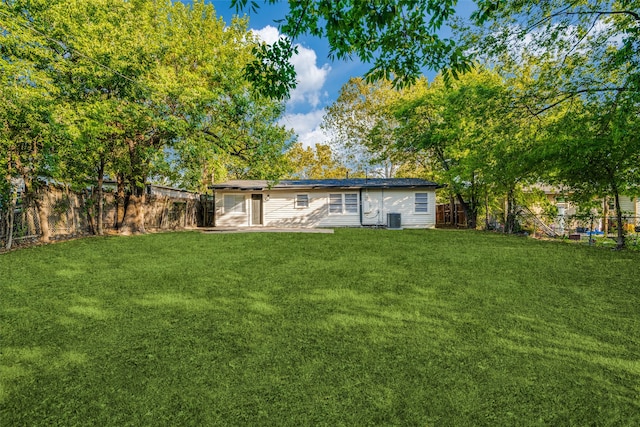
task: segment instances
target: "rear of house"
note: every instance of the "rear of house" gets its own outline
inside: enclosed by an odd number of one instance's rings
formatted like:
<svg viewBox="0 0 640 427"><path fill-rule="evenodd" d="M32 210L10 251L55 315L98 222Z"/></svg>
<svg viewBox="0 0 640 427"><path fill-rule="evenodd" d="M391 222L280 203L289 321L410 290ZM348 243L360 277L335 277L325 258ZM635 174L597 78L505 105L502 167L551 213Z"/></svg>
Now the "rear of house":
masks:
<svg viewBox="0 0 640 427"><path fill-rule="evenodd" d="M215 227L335 227L388 226L390 220L393 227L423 228L435 227L435 192L438 187L436 183L420 179L333 179L329 180L286 180L271 184L267 181L255 180L236 180L213 185L215 205Z"/></svg>

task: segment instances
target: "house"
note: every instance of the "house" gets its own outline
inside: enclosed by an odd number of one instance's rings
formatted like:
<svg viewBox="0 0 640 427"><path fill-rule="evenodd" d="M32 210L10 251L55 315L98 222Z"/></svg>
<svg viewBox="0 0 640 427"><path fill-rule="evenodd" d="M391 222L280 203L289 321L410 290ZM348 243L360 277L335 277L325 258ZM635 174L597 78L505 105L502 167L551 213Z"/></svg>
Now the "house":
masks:
<svg viewBox="0 0 640 427"><path fill-rule="evenodd" d="M435 227L436 196L435 192L439 184L421 179L402 179L336 179L314 180L284 180L274 183L258 180L237 180L224 182L210 187L214 193L214 227L346 227L377 226L424 228Z"/></svg>
<svg viewBox="0 0 640 427"><path fill-rule="evenodd" d="M544 193L549 204L557 208L557 216L548 224L551 229L561 235L575 231L588 230L592 229L599 232L606 232L612 229L615 225L616 209L613 197L599 199L590 211L594 217L589 217L589 212L579 215L580 210L578 205L570 199L572 193L570 189L538 184L534 188ZM640 226L640 198L627 195L620 195L619 201L625 227L630 231L634 231L636 227ZM534 215L542 215L541 206L532 207Z"/></svg>
<svg viewBox="0 0 640 427"><path fill-rule="evenodd" d="M620 206L624 216L629 224L636 225L634 226L640 225L640 198L631 196L620 196ZM612 210L616 210L614 206ZM614 215L615 211L611 214Z"/></svg>

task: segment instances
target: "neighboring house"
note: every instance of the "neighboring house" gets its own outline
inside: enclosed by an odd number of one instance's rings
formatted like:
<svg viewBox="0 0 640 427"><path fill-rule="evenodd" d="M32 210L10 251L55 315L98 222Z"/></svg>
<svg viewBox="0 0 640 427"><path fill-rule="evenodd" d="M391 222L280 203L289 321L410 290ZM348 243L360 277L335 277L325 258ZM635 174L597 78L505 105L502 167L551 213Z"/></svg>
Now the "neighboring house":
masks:
<svg viewBox="0 0 640 427"><path fill-rule="evenodd" d="M554 222L548 225L559 234L563 234L578 229L590 228L591 224L587 219L577 220L575 217L578 211L576 204L570 201L568 197L571 193L571 190L561 189L555 187L542 185L535 186L544 192L548 200L552 205L556 206L558 214ZM636 226L640 225L640 199L637 197L622 195L620 197L620 206L625 223L629 225L629 230L633 230ZM600 200L600 207L594 217L594 222L593 226L595 230L601 231L605 229L609 230L613 226L616 214L615 210L614 199L610 197L606 199L607 203L605 210L605 199ZM606 225L604 219L603 212L606 212ZM539 214L539 210L534 208L534 213Z"/></svg>
<svg viewBox="0 0 640 427"><path fill-rule="evenodd" d="M439 185L422 179L327 179L325 180L283 180L271 185L268 181L252 180L236 180L213 185L215 205L214 225L218 227L238 227L242 226L271 227L339 227L388 226L388 220L392 221L391 228L402 227L427 228L435 227L436 196L435 192Z"/></svg>
<svg viewBox="0 0 640 427"><path fill-rule="evenodd" d="M627 219L627 223L635 225L640 225L640 200L638 197L620 196L620 204L623 214Z"/></svg>

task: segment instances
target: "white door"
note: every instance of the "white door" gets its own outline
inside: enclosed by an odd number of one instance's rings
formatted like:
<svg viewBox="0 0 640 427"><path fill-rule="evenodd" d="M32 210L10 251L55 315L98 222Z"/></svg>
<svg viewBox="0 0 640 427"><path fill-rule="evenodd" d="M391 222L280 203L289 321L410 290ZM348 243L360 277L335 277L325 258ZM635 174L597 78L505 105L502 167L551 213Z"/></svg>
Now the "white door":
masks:
<svg viewBox="0 0 640 427"><path fill-rule="evenodd" d="M383 190L367 189L362 191L362 225L383 225L385 224L383 200Z"/></svg>

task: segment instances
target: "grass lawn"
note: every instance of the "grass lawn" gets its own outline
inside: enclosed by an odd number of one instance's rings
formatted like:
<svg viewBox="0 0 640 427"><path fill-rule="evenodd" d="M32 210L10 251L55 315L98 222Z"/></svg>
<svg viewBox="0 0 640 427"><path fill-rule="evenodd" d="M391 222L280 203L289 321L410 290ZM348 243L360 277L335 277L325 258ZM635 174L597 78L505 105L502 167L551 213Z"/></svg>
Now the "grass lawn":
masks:
<svg viewBox="0 0 640 427"><path fill-rule="evenodd" d="M475 232L428 230L344 230L331 234L202 234L197 232L86 239L0 254L0 426L120 426L291 425L512 426L517 425L640 426L640 254Z"/></svg>

